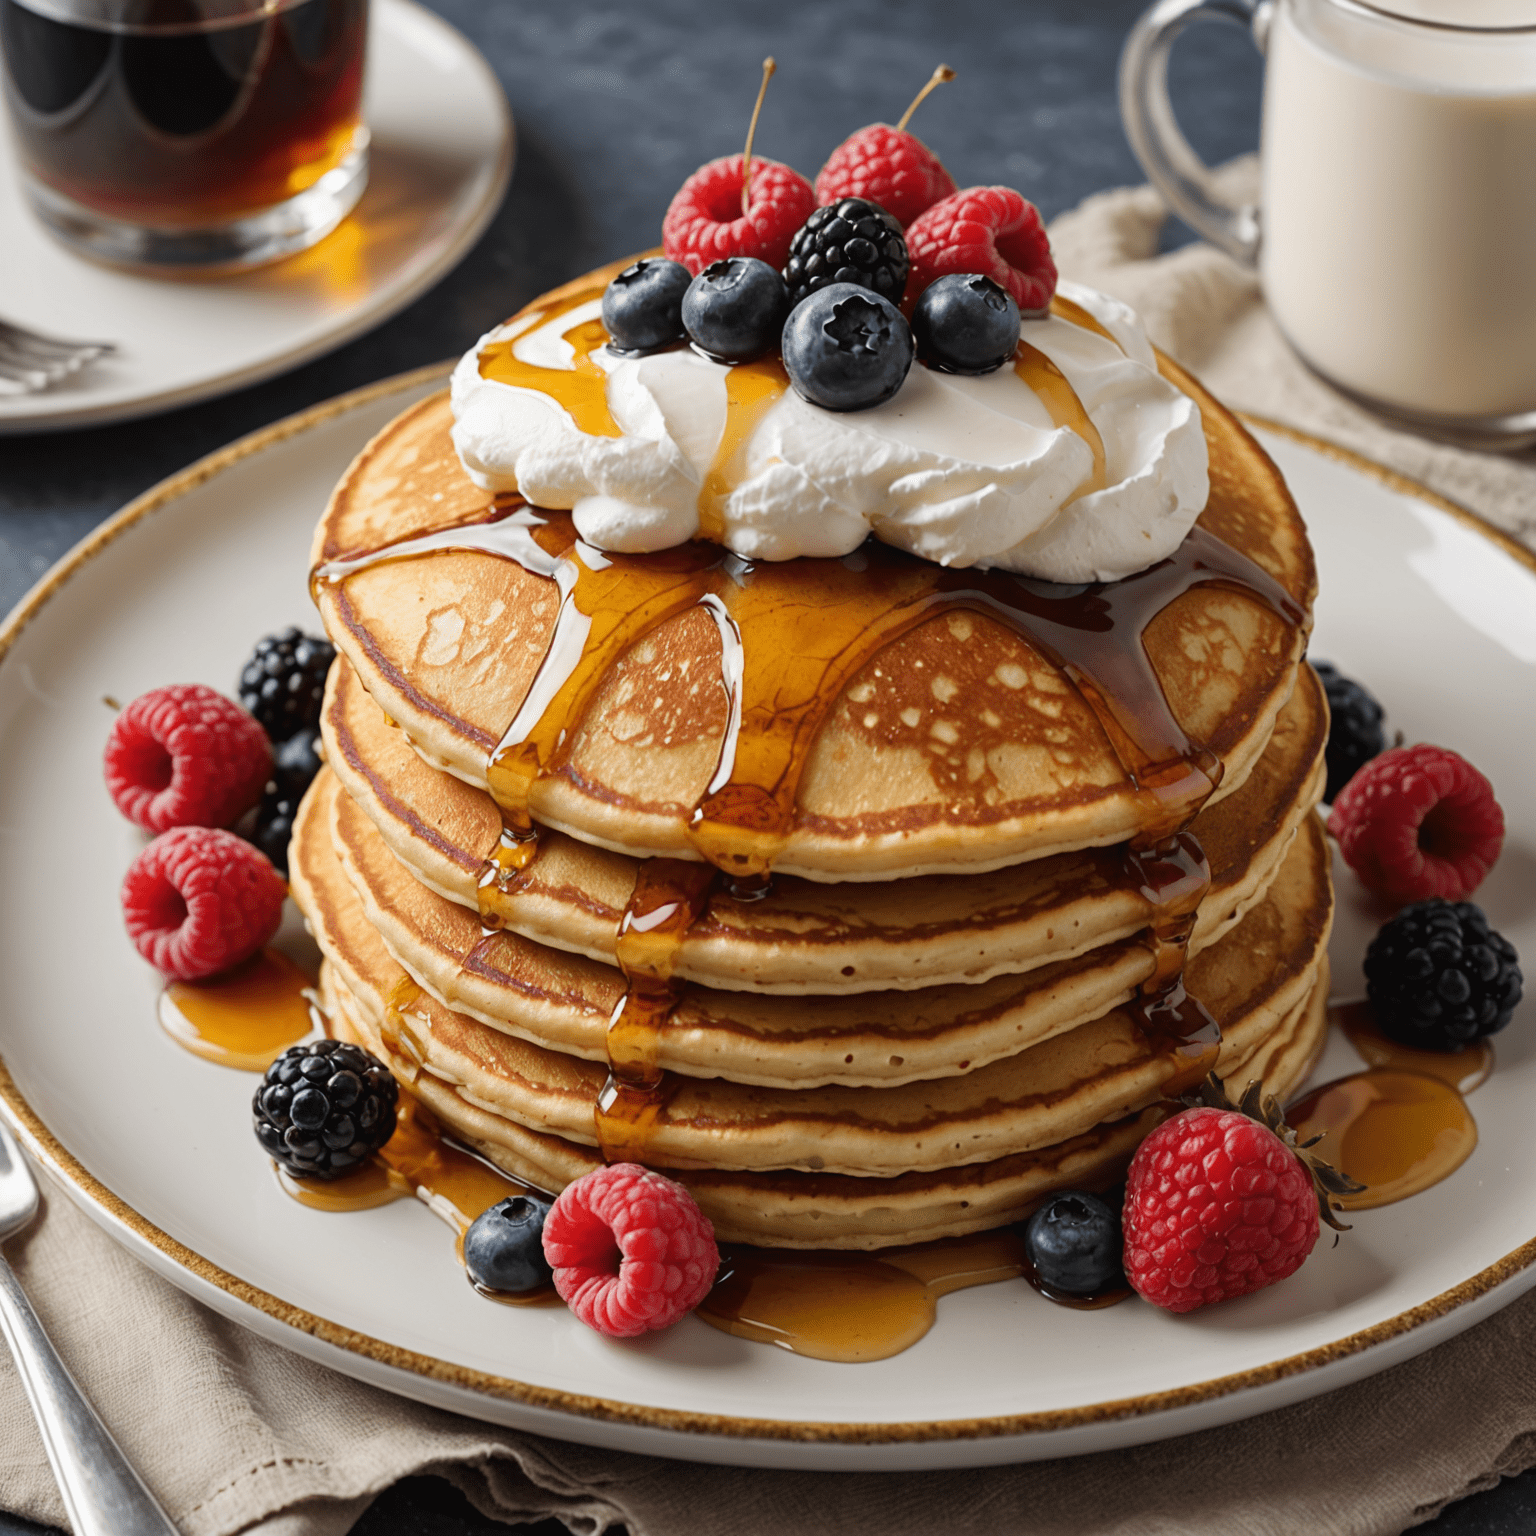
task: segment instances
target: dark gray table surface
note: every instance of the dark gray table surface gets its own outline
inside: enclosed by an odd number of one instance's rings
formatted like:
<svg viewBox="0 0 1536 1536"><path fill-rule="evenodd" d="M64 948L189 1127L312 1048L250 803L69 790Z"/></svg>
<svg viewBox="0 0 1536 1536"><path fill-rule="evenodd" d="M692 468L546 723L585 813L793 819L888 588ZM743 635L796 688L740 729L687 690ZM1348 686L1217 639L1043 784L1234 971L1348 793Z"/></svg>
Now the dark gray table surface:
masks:
<svg viewBox="0 0 1536 1536"><path fill-rule="evenodd" d="M928 99L913 127L940 154L958 183L1015 185L1050 218L1095 191L1141 179L1118 123L1114 76L1120 42L1142 4L1137 0L784 0L772 5L715 0L427 0L480 46L501 79L518 122L518 159L509 195L485 236L459 267L423 298L370 334L289 374L208 403L137 422L73 432L0 438L0 611L7 610L69 546L134 495L229 440L327 397L418 365L458 355L486 328L543 290L607 260L658 242L664 208L683 179L705 160L739 150L764 55L779 61L759 128L758 150L812 175L840 139L870 121L893 121L938 61L955 66L960 79ZM1173 63L1174 91L1192 141L1213 162L1252 148L1257 139L1261 63L1242 30L1209 25L1181 42ZM480 1519L446 1483L414 1478L385 1494L356 1526L356 1536L466 1536L506 1529ZM1536 1487L1523 1477L1462 1503L1423 1530L1448 1536L1536 1529ZM0 1515L0 1534L37 1530Z"/></svg>

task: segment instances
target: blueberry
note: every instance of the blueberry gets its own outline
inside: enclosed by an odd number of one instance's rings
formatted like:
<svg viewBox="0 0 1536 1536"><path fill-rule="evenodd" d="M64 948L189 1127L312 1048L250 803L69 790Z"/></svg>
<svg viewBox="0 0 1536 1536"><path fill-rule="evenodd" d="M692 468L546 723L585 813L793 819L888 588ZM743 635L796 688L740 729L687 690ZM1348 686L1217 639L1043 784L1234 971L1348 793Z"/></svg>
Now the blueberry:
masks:
<svg viewBox="0 0 1536 1536"><path fill-rule="evenodd" d="M974 375L995 371L1014 356L1020 334L1020 311L1011 294L990 278L971 274L951 274L935 280L922 294L913 310L912 329L919 357L929 366L957 374Z"/></svg>
<svg viewBox="0 0 1536 1536"><path fill-rule="evenodd" d="M1089 1296L1124 1284L1120 1214L1098 1196L1081 1192L1068 1192L1055 1195L1029 1218L1024 1234L1025 1251L1042 1285L1072 1295Z"/></svg>
<svg viewBox="0 0 1536 1536"><path fill-rule="evenodd" d="M687 268L676 262L659 258L645 258L624 269L610 282L602 300L602 319L614 350L634 356L660 348L684 336L681 314L682 300L692 280Z"/></svg>
<svg viewBox="0 0 1536 1536"><path fill-rule="evenodd" d="M683 298L681 314L686 333L699 349L717 361L737 363L750 361L768 352L779 338L789 307L789 292L781 275L762 260L737 256L713 263L691 282Z"/></svg>
<svg viewBox="0 0 1536 1536"><path fill-rule="evenodd" d="M796 392L812 404L834 411L859 410L891 399L905 379L915 354L911 329L898 309L887 299L855 284L835 283L811 294L792 310L782 332L783 361Z"/></svg>
<svg viewBox="0 0 1536 1536"><path fill-rule="evenodd" d="M508 1197L490 1208L474 1220L463 1240L464 1259L470 1280L481 1289L515 1293L531 1291L549 1283L552 1272L542 1249L542 1232L550 1204L531 1195Z"/></svg>

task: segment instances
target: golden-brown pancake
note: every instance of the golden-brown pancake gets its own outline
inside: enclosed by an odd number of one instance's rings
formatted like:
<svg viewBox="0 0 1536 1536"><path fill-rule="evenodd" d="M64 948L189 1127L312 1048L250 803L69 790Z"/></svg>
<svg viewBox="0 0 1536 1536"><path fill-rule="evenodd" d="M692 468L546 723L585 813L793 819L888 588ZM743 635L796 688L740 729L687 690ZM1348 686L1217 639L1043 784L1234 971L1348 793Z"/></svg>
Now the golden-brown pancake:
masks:
<svg viewBox="0 0 1536 1536"><path fill-rule="evenodd" d="M836 993L970 983L1075 957L1139 933L1152 914L1118 850L1084 850L984 874L831 885L778 875L767 898L745 903L719 887L679 945L673 974L714 987L777 993ZM531 939L613 963L621 920L642 863L553 832L540 837L538 855L509 896L481 878L501 831L500 815L489 795L423 763L338 658L321 715L327 758L348 793L427 892L414 892L389 872L361 880L359 891L402 961L443 997L448 983L431 957L443 941L415 942L422 930L452 927L455 919L432 909L431 891L474 911L483 899L487 918ZM1317 678L1308 667L1282 712L1264 755L1239 790L1202 812L1193 825L1210 862L1212 878L1191 943L1198 952L1261 896L1295 833L1322 791L1327 709ZM449 948L478 941L480 931L462 920Z"/></svg>
<svg viewBox="0 0 1536 1536"><path fill-rule="evenodd" d="M683 1169L671 1173L690 1188L721 1240L800 1249L872 1249L982 1231L1022 1219L1055 1189L1105 1189L1119 1180L1136 1146L1167 1112L1161 1105L1130 1119L1105 1125L1043 1150L956 1168L877 1179L791 1171L767 1173ZM394 1050L356 1008L345 1005L329 966L322 968L322 999L337 1034L361 1044L385 1061L452 1134L513 1176L552 1193L603 1164L596 1150L553 1135L529 1130L480 1107ZM1289 1033L1276 1032L1262 1078L1266 1090L1284 1099L1297 1089L1318 1054L1326 1034L1326 985L1316 986ZM1239 1071L1233 1082L1240 1088L1250 1075Z"/></svg>
<svg viewBox="0 0 1536 1536"><path fill-rule="evenodd" d="M591 632L616 625L591 686L557 720L533 710L548 745L520 810L583 841L641 856L711 857L728 869L770 859L784 872L840 881L993 868L1058 851L1123 842L1163 811L1132 782L1098 712L1046 652L1052 647L994 615L1008 578L948 571L874 545L845 561L799 560L678 580L706 584L738 632L746 681L733 693L723 679L722 617L697 601L647 608L641 589L669 558L692 561L698 552L582 561L562 512L524 530L577 586L567 608L610 579L597 571L629 560L606 598L591 598ZM1127 608L1113 630L1114 669L1150 659L1150 678L1105 685L1125 730L1157 717L1147 741L1181 734L1225 767L1218 795L1237 789L1264 749L1304 648L1306 622L1288 623L1256 589L1205 583L1182 589L1145 624L1128 612L1190 562L1198 539L1212 534L1275 581L1305 615L1316 585L1304 528L1277 469L1233 417L1170 363L1164 369L1199 402L1211 453L1211 497L1194 534L1174 560L1104 589L1094 602ZM325 626L368 690L427 760L480 787L549 652L561 603L554 580L481 546L333 568L315 587ZM339 485L315 536L316 563L350 560L452 524L457 542L483 544L493 501L467 480L452 449L446 396L407 410L367 445ZM802 723L798 746L781 759L774 743L790 713ZM719 834L723 811L689 822L710 795L744 819ZM888 619L895 591L938 592L910 603L900 624ZM733 800L761 746L768 766ZM1073 646L1094 627L1072 620ZM584 281L600 292L606 272Z"/></svg>
<svg viewBox="0 0 1536 1536"><path fill-rule="evenodd" d="M676 1078L645 1138L644 1161L663 1167L824 1170L861 1176L884 1176L990 1160L1055 1144L1154 1103L1186 1066L1173 1044L1151 1044L1125 1009L1115 1011L965 1074L893 1087L766 1088L718 1079ZM598 1064L533 1044L447 1008L409 983L367 917L331 847L323 813L334 788L323 782L305 798L291 851L293 888L323 951L359 1012L425 1071L452 1084L467 1101L529 1129L596 1144L592 1113L607 1072ZM1190 962L1185 983L1222 1026L1224 1062L1240 1062L1295 1019L1312 990L1326 942L1331 906L1325 849L1314 818L1299 845L1311 858L1292 859L1265 897L1227 937Z"/></svg>

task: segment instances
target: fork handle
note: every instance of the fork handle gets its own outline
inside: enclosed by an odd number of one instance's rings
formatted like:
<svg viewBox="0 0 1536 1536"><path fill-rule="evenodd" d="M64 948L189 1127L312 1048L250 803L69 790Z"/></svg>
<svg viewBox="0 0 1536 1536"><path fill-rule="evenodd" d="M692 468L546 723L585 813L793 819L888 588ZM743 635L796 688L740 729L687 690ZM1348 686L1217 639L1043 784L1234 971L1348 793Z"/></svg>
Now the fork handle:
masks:
<svg viewBox="0 0 1536 1536"><path fill-rule="evenodd" d="M14 1356L75 1536L176 1536L176 1529L129 1463L85 1397L45 1333L19 1281L4 1258L0 1256L0 1327Z"/></svg>

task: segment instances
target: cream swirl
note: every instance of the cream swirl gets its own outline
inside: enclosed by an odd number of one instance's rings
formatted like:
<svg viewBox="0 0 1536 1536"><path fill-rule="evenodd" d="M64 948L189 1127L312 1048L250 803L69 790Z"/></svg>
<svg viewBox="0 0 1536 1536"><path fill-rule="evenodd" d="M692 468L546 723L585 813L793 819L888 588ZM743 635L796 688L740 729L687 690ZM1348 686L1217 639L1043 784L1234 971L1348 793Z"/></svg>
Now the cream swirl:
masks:
<svg viewBox="0 0 1536 1536"><path fill-rule="evenodd" d="M916 365L892 400L868 410L838 414L810 405L756 366L754 391L735 383L737 371L682 348L637 359L619 357L601 345L582 353L570 337L594 334L601 300L532 314L490 333L462 360L453 377L454 442L474 483L495 492L518 491L534 506L571 510L581 538L598 549L649 553L704 534L749 559L847 555L870 534L942 565L994 567L1063 583L1119 579L1170 555L1191 527L1209 493L1206 446L1197 403L1161 377L1143 331L1131 310L1094 290L1061 283L1068 314L1024 321L1018 364L981 377L959 377ZM500 379L486 361L490 350L514 360Z"/></svg>

